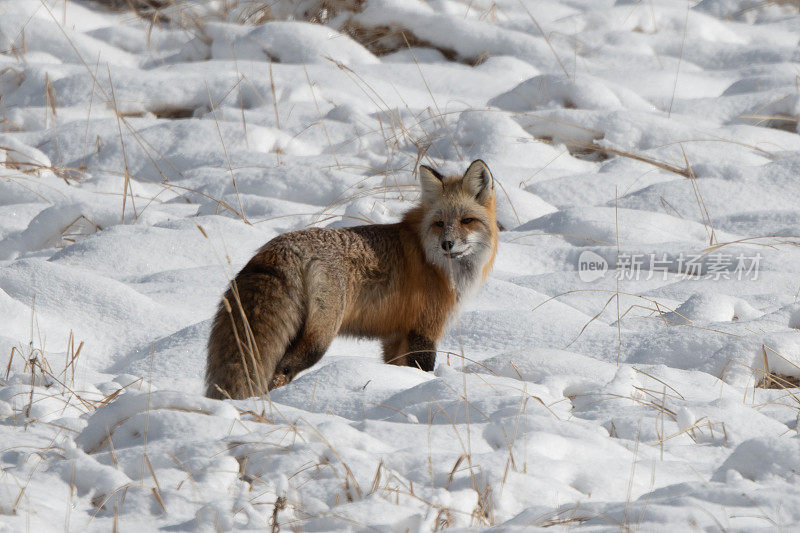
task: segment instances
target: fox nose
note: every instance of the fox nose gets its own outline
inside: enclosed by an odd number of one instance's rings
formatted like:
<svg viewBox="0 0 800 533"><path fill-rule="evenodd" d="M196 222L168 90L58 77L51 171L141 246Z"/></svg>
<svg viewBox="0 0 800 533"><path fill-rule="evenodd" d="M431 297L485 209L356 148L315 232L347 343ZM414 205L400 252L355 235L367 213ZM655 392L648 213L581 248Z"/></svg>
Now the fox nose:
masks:
<svg viewBox="0 0 800 533"><path fill-rule="evenodd" d="M451 241L442 241L441 245L443 250L448 251L450 251L453 247L455 242Z"/></svg>

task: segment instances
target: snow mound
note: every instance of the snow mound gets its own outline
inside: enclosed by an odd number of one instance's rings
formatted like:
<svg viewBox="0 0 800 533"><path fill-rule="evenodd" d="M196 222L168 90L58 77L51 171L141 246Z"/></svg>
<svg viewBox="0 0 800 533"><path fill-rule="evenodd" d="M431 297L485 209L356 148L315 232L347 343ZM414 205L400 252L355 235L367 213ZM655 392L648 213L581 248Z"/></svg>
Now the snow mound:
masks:
<svg viewBox="0 0 800 533"><path fill-rule="evenodd" d="M157 391L150 393L128 393L121 396L117 401L103 406L89 417L87 426L75 439L75 443L82 447L87 453L95 453L105 446L110 438L116 448L128 446L129 438L114 438L118 428L123 429L126 435L144 436L145 421L151 414L155 417L159 416L158 410L167 410L201 414L231 419L238 419L238 412L232 405L208 399L188 399L183 395L174 391ZM162 430L175 431L171 425L186 418L176 417L171 424L167 421L162 427L160 420L158 426ZM156 430L150 437L159 439L160 433ZM135 428L125 426L129 421ZM179 430L173 434L180 434ZM137 415L148 415L142 417Z"/></svg>
<svg viewBox="0 0 800 533"><path fill-rule="evenodd" d="M788 437L780 438L761 437L748 440L738 445L731 455L722 464L711 479L715 481L725 481L731 479L734 472L751 481L762 481L774 478L789 480L795 476L796 465L800 458L800 442L795 438Z"/></svg>
<svg viewBox="0 0 800 533"><path fill-rule="evenodd" d="M618 109L649 110L653 107L632 91L624 87L615 85L596 78L586 77L577 80L555 75L539 75L525 81L508 91L489 100L488 105L512 112L530 111L555 107L560 108L597 109L601 110Z"/></svg>
<svg viewBox="0 0 800 533"><path fill-rule="evenodd" d="M537 230L562 237L567 241L579 246L602 244L611 245L619 240L628 244L663 243L691 240L699 244L708 238L708 231L702 224L683 220L665 214L608 207L593 207L591 208L572 208L554 213L529 221L515 229L519 231Z"/></svg>
<svg viewBox="0 0 800 533"><path fill-rule="evenodd" d="M682 304L672 313L667 314L668 319L678 322L728 322L736 320L748 320L760 317L763 313L754 308L744 300L723 294L707 293L709 294L695 294Z"/></svg>
<svg viewBox="0 0 800 533"><path fill-rule="evenodd" d="M276 21L265 23L242 35L238 35L232 40L225 39L228 34L223 27L213 33L220 35L211 43L212 58L219 60L234 59L241 60L272 61L296 64L321 63L333 60L347 65L358 64L377 64L379 60L362 46L347 36L325 26L303 22Z"/></svg>

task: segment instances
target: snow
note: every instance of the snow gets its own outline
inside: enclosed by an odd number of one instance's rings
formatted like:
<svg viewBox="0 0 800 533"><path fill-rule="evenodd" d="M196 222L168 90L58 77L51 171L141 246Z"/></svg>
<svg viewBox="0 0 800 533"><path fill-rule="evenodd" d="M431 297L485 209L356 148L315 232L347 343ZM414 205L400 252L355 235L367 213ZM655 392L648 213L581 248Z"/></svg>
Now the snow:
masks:
<svg viewBox="0 0 800 533"><path fill-rule="evenodd" d="M231 40L226 38L233 32L226 26L212 31L211 58L216 59L229 59L263 61L265 60L292 64L323 63L332 59L345 64L374 64L380 62L370 52L349 37L324 26L303 22L278 21L265 23Z"/></svg>
<svg viewBox="0 0 800 533"><path fill-rule="evenodd" d="M795 3L745 0L472 2L398 0L271 2L198 2L179 0L154 20L87 0L0 0L0 361L0 531L94 531L365 530L432 531L441 529L523 531L538 527L591 530L792 529L800 525L798 390L800 375L800 93L800 11ZM213 314L228 281L263 243L283 232L304 228L394 222L419 198L414 170L419 163L459 173L476 157L487 162L496 180L500 244L494 269L482 291L463 306L440 344L434 373L383 364L376 341L338 338L318 364L264 398L220 402L203 397L205 346Z"/></svg>

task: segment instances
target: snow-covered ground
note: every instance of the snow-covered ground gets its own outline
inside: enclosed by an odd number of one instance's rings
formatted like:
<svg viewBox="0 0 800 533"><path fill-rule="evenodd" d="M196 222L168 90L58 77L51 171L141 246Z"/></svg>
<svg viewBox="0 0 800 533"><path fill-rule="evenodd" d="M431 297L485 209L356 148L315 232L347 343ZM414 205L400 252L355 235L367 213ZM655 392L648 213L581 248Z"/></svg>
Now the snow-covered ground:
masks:
<svg viewBox="0 0 800 533"><path fill-rule="evenodd" d="M96 2L69 0L2 0L0 15L0 531L388 530L429 531L445 528L641 530L787 530L800 524L800 377L800 7L797 2L651 0L380 0L318 2L175 2L156 16L108 10ZM338 339L320 363L269 397L235 402L204 399L202 381L209 321L227 282L261 244L285 230L393 221L417 199L414 171L419 161L455 173L476 157L487 161L497 180L502 240L493 274L442 340L435 373L383 365L376 342Z"/></svg>

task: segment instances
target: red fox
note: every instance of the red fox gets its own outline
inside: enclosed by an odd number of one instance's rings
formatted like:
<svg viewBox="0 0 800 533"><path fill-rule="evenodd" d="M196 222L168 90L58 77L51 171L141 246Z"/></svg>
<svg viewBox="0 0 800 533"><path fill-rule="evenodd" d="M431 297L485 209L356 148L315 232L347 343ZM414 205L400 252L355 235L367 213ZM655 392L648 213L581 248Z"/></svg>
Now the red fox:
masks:
<svg viewBox="0 0 800 533"><path fill-rule="evenodd" d="M442 337L448 319L461 301L473 293L489 275L497 249L498 234L493 177L485 162L476 159L462 176L444 176L426 166L419 166L421 197L419 205L406 212L400 223L332 229L313 228L283 234L266 243L237 275L225 294L214 319L208 345L206 380L208 397L240 399L263 394L292 380L296 374L318 362L338 334L381 339L385 363L412 366L427 372L434 369L437 341Z"/></svg>

